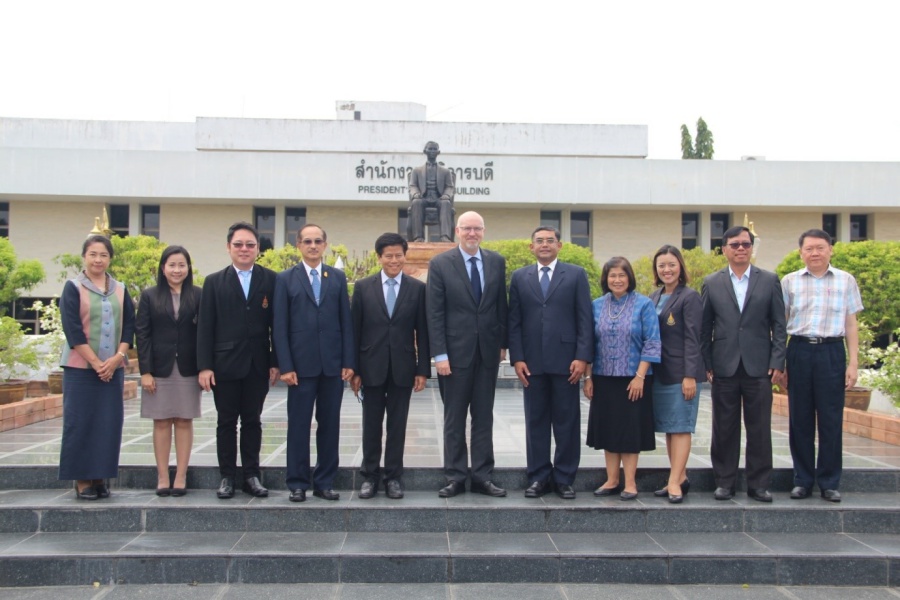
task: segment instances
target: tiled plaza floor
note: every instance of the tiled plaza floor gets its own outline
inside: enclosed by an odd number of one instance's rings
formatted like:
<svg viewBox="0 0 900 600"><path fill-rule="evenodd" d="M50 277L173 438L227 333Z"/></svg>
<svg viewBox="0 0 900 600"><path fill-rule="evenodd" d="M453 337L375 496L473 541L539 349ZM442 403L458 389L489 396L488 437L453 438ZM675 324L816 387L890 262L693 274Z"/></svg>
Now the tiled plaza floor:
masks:
<svg viewBox="0 0 900 600"><path fill-rule="evenodd" d="M442 406L437 387L413 395L410 410L404 463L408 467L442 467ZM0 465L29 464L52 465L58 464L62 419L54 419L22 428L0 433ZM494 414L494 446L497 467L524 467L526 463L522 391L513 389L497 389ZM277 386L271 390L264 407L262 461L263 466L285 466L286 388ZM152 440L152 421L140 418L140 399L126 402L122 450L120 460L121 465L153 465ZM900 468L900 448L844 433L844 468ZM343 398L341 428L340 461L341 466L359 466L361 459L361 406L350 390L346 390ZM191 465L216 466L215 431L216 413L211 392L202 397L202 417L194 422L195 437ZM698 422L688 467L710 468L709 452L711 419L709 388L703 385ZM785 417L773 416L773 452L775 468L791 468L788 440L788 423ZM641 454L640 467L668 467L663 434L657 434L657 450ZM585 467L603 467L602 453L583 446L581 465ZM585 436L588 409L587 400L582 399L582 440Z"/></svg>

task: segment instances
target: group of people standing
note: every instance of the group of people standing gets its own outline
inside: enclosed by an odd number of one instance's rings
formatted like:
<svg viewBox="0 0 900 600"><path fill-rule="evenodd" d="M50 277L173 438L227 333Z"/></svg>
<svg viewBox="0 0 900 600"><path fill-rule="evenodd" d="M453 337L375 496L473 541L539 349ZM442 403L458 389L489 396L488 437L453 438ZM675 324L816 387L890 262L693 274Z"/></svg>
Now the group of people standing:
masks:
<svg viewBox="0 0 900 600"><path fill-rule="evenodd" d="M486 226L479 213L465 212L454 228L460 244L430 260L427 285L403 273L408 244L400 234L384 233L374 243L381 271L355 283L351 303L344 272L324 264L327 236L323 228L307 223L297 234L301 263L278 274L257 264L260 240L250 223L234 223L226 236L231 265L207 277L201 290L193 284L190 254L181 246L166 247L159 264L157 286L142 292L136 318L126 289L106 273L114 251L107 237L90 236L83 245L84 271L66 284L59 304L68 345L64 353L64 421L59 478L76 480L76 497L91 500L109 496L108 479L117 475L123 416L122 393L125 354L136 332L142 383L142 416L153 419L159 496L186 494L193 419L200 415L200 392L212 390L218 415L216 438L221 482L216 495L224 500L235 495L239 451L244 493L267 497L259 466L262 407L270 386L279 380L288 386L286 484L291 502L304 502L308 493L335 501L341 403L345 381L362 401L363 425L360 499L372 498L382 486L388 498L403 498L403 453L411 393L424 389L433 357L444 408L444 484L438 494L448 499L468 490L500 498L508 493L494 482L493 409L497 373L507 353L524 390L528 485L524 495L534 499L551 491L573 500L581 445L580 389L590 401L586 444L605 453L607 479L593 495L635 499L638 453L655 449L655 433L664 433L671 467L667 485L653 493L679 504L691 488L686 469L697 418L701 382L712 383L713 423L711 455L719 500L733 498L738 469L742 410L746 427L746 490L752 499L770 503L772 383L787 384L791 403L790 438L795 467L793 498L806 498L817 481L824 499L840 502L842 390L856 383L856 314L862 307L854 278L830 265L831 239L821 230L806 231L799 240L805 268L783 279L750 264L754 235L742 226L725 231L722 248L729 265L704 279L701 295L687 286L688 273L679 249L665 244L652 259L657 290L648 298L637 292L634 270L626 258L616 256L602 265L602 296L592 301L585 269L557 260L562 244L558 229L542 226L532 232L530 248L537 262L513 272L508 291L504 257L481 247ZM311 423L316 416L316 464L310 462ZM170 481L169 455L174 436L177 467ZM815 466L815 426L819 429L819 461ZM384 468L381 463L385 420Z"/></svg>

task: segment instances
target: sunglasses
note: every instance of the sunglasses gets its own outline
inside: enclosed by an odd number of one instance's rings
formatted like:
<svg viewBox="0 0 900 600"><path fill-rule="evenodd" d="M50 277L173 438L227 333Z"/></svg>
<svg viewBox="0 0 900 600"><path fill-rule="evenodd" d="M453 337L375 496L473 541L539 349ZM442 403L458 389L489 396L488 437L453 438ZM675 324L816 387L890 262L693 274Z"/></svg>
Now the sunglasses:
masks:
<svg viewBox="0 0 900 600"><path fill-rule="evenodd" d="M316 239L304 239L300 242L306 246L317 245L315 246L321 245L325 243L323 239L318 238Z"/></svg>
<svg viewBox="0 0 900 600"><path fill-rule="evenodd" d="M240 242L232 242L232 246L237 249L241 249L245 247L252 250L257 247L257 243L253 242L246 242L248 243Z"/></svg>
<svg viewBox="0 0 900 600"><path fill-rule="evenodd" d="M741 248L748 249L752 248L753 244L752 242L745 241L743 242L732 242L727 244L728 247L734 250Z"/></svg>

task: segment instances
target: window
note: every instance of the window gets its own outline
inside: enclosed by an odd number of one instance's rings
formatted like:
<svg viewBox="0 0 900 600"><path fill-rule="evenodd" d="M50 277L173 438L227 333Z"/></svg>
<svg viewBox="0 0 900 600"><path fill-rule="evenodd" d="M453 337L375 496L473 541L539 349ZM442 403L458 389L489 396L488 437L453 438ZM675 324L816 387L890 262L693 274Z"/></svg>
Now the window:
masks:
<svg viewBox="0 0 900 600"><path fill-rule="evenodd" d="M296 246L297 234L301 227L306 224L306 211L305 207L286 208L285 233L284 238L287 245Z"/></svg>
<svg viewBox="0 0 900 600"><path fill-rule="evenodd" d="M864 241L868 239L868 215L856 215L850 214L850 242L860 241Z"/></svg>
<svg viewBox="0 0 900 600"><path fill-rule="evenodd" d="M141 205L141 234L154 237L160 239L160 205Z"/></svg>
<svg viewBox="0 0 900 600"><path fill-rule="evenodd" d="M129 232L129 205L112 204L108 206L109 227L115 235L122 237L128 236Z"/></svg>
<svg viewBox="0 0 900 600"><path fill-rule="evenodd" d="M730 218L728 213L712 213L710 219L710 249L719 249L721 252L722 241L722 237L726 231L730 228Z"/></svg>
<svg viewBox="0 0 900 600"><path fill-rule="evenodd" d="M0 202L0 237L9 237L9 202Z"/></svg>
<svg viewBox="0 0 900 600"><path fill-rule="evenodd" d="M562 215L561 211L540 211L540 225L552 227L558 230L561 230L561 221Z"/></svg>
<svg viewBox="0 0 900 600"><path fill-rule="evenodd" d="M571 227L571 243L583 247L590 248L591 244L591 212L572 212L570 221Z"/></svg>
<svg viewBox="0 0 900 600"><path fill-rule="evenodd" d="M682 213L682 241L681 243L682 249L687 250L695 248L699 246L699 233L700 217L699 213Z"/></svg>
<svg viewBox="0 0 900 600"><path fill-rule="evenodd" d="M833 241L837 239L838 214L822 214L822 230L826 232L831 237Z"/></svg>
<svg viewBox="0 0 900 600"><path fill-rule="evenodd" d="M37 314L32 307L34 302L40 300L46 305L52 302L58 302L58 298L44 297L22 297L6 305L6 309L9 316L16 320L27 334L34 334L41 333L39 319Z"/></svg>
<svg viewBox="0 0 900 600"><path fill-rule="evenodd" d="M257 230L259 237L259 250L260 254L274 247L275 219L275 207L254 207L254 225Z"/></svg>

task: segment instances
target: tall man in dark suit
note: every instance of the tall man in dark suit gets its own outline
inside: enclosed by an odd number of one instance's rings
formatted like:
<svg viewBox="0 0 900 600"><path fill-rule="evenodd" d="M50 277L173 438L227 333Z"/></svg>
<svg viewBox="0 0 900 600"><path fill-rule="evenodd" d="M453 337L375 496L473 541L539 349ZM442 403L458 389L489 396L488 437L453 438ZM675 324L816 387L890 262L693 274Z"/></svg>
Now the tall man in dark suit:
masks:
<svg viewBox="0 0 900 600"><path fill-rule="evenodd" d="M714 495L717 500L728 500L733 497L740 455L740 428L742 405L746 430L746 473L749 498L763 502L772 502L769 490L772 465L771 430L772 384L780 382L785 365L786 337L784 300L778 277L773 273L759 269L750 263L754 237L747 227L733 227L723 234L723 252L728 260L728 267L706 277L702 287L703 314L701 348L708 377L712 384L712 407L713 411L711 457L717 488Z"/></svg>
<svg viewBox="0 0 900 600"><path fill-rule="evenodd" d="M237 422L241 421L240 450L244 480L243 491L258 497L266 497L269 491L261 485L259 463L262 432L260 417L269 386L278 379L278 371L272 350L271 341L275 272L255 264L259 249L258 233L250 223L238 222L229 227L226 246L233 263L221 271L210 275L204 280L198 324L197 357L200 387L207 391L213 390L217 413L217 455L222 480L216 496L225 499L233 497L237 457Z"/></svg>
<svg viewBox="0 0 900 600"><path fill-rule="evenodd" d="M344 272L324 264L327 237L325 231L316 225L306 224L298 231L297 244L303 258L301 263L277 275L275 285L274 344L284 382L288 385L288 422L286 482L292 502L304 502L310 485L315 496L328 500L339 500L339 494L333 490L333 482L338 470L339 456L339 424L344 381L351 380L355 366L355 355L347 282ZM317 461L313 471L310 467L310 428L314 407L317 424L316 441Z"/></svg>
<svg viewBox="0 0 900 600"><path fill-rule="evenodd" d="M351 307L356 353L357 374L351 379L351 388L356 392L363 388L363 419L361 475L364 479L359 494L362 499L372 498L377 492L379 484L383 421L387 410L387 437L385 447L384 483L388 497L398 499L403 497L403 456L411 392L423 390L431 370L425 308L425 284L402 273L408 247L407 241L397 233L385 233L375 241L375 250L382 268L379 273L355 282Z"/></svg>
<svg viewBox="0 0 900 600"><path fill-rule="evenodd" d="M494 496L505 496L507 491L492 484L494 461L492 436L494 395L499 363L504 359L507 342L507 299L505 285L505 260L499 254L479 248L484 236L484 221L478 213L467 212L460 216L455 231L460 240L459 246L432 258L429 267L426 296L430 345L437 372L441 381L444 407L444 469L448 484L439 491L440 497L452 497L465 491L468 468L466 433L467 412L471 414L471 437L472 491Z"/></svg>
<svg viewBox="0 0 900 600"><path fill-rule="evenodd" d="M575 499L573 484L580 460L580 415L579 384L593 355L593 324L590 291L586 272L582 267L558 261L557 257L562 245L559 231L552 227L540 226L532 234L530 249L537 259L537 264L520 268L513 273L509 293L509 354L517 375L524 387L524 402L526 425L527 474L530 485L525 492L526 497L537 498L549 491L552 481L560 498ZM552 463L550 456L551 427L556 441L556 450Z"/></svg>

